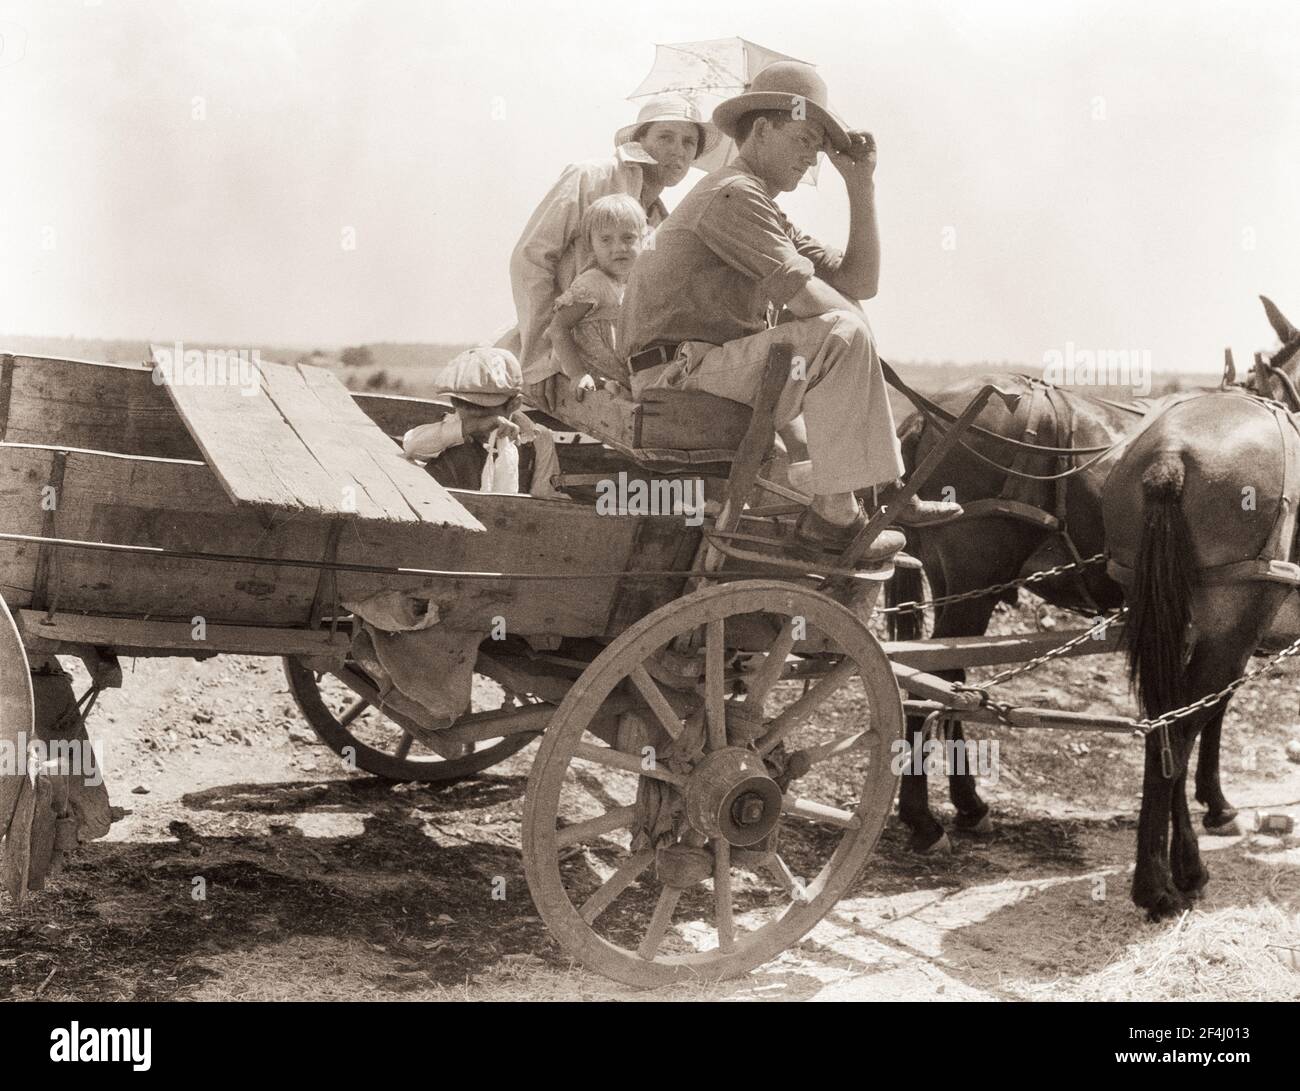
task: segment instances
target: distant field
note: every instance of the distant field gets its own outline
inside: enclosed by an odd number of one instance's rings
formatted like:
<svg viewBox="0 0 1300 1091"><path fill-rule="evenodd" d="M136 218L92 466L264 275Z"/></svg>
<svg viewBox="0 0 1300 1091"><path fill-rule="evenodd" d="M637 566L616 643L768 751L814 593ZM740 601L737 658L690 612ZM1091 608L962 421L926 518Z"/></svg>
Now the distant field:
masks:
<svg viewBox="0 0 1300 1091"><path fill-rule="evenodd" d="M184 347L198 349L257 350L265 361L312 364L332 369L352 389L396 392L415 396L426 396L432 393L430 378L440 367L470 345L433 343L426 344L379 343L362 346L369 354L371 362L360 366L345 366L342 357L346 349L337 347L220 344L186 341ZM149 359L149 341L0 336L0 351L4 351L112 362L134 362Z"/></svg>
<svg viewBox="0 0 1300 1091"><path fill-rule="evenodd" d="M264 360L321 365L335 372L351 389L390 392L419 397L433 395L432 377L443 364L471 345L438 343L378 343L355 347L368 352L369 362L347 367L342 360L347 348L290 347L271 345L247 346L186 342L186 348L257 349ZM149 358L149 341L19 337L0 337L0 350L114 362L140 361ZM989 372L1041 374L1041 368L1004 362L967 364L945 363L899 363L891 361L904 380L921 391L935 391ZM1153 377L1151 395L1156 396L1193 386L1209 384L1213 377L1203 374L1185 375L1161 373ZM1085 388L1088 394L1120 401L1131 400L1134 391L1126 387L1092 386ZM904 398L891 390L891 400L901 419L911 408Z"/></svg>

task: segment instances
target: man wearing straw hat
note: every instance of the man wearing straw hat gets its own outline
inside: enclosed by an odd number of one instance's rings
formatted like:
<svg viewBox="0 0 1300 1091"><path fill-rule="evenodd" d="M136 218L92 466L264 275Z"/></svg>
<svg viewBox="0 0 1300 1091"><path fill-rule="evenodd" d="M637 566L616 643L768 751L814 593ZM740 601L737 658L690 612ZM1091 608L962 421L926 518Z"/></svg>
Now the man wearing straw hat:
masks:
<svg viewBox="0 0 1300 1091"><path fill-rule="evenodd" d="M624 301L618 342L629 355L634 393L653 385L697 389L744 403L754 400L772 344L790 343L795 363L776 407L778 428L803 414L811 463L807 485L813 499L796 526L796 550L808 557L844 549L868 519L853 493L880 485L886 505L904 467L872 333L856 301L875 296L881 263L874 202L875 143L868 133L849 132L828 108L826 85L809 64L782 61L758 72L747 92L723 102L712 115L715 125L738 144L739 158L702 179L661 226L632 271ZM793 191L824 149L845 182L850 204L850 234L844 251L827 247L793 227L773 201L777 193ZM959 505L916 500L893 514L898 525L929 525L957 517ZM867 558L889 555L904 545L901 533L885 531L867 553ZM795 319L769 329L769 307L788 309Z"/></svg>

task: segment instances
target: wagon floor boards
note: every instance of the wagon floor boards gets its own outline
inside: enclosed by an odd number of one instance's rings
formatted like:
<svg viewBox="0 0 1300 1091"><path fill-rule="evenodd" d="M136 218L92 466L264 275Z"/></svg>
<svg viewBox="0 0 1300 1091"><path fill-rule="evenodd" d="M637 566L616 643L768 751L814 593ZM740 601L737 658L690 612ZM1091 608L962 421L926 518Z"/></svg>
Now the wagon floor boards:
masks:
<svg viewBox="0 0 1300 1091"><path fill-rule="evenodd" d="M257 360L218 376L193 376L178 362L160 376L186 425L228 495L237 503L290 514L335 515L384 523L431 523L480 532L484 527L432 477L403 458L394 443L356 406L347 390L327 370L303 365L293 366Z"/></svg>

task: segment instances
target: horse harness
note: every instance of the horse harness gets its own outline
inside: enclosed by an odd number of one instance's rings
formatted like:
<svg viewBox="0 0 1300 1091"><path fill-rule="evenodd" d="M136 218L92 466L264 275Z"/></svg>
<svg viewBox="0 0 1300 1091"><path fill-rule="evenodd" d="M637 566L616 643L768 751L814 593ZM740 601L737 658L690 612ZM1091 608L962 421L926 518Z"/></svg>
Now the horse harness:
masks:
<svg viewBox="0 0 1300 1091"><path fill-rule="evenodd" d="M1069 480L1073 475L1075 454L1066 445L1073 436L1076 427L1074 407L1057 387L1039 378L1023 376L1029 387L1029 396L1021 398L1013 419L1020 424L1020 442L1014 460L1006 467L1003 485L997 497L977 500L964 505L964 517L1008 516L1051 534L1052 538L1031 557L1024 567L1031 570L1041 567L1034 559L1055 540L1062 544L1071 562L1081 566L1084 558L1069 532L1067 504ZM1098 614L1103 612L1089 591L1081 567L1074 572L1082 603L1088 611ZM1041 467L1032 465L1045 457L1050 459L1054 471L1046 474L1033 472ZM1044 497L1043 488L1050 489L1049 495ZM1135 408L1118 406L1138 413Z"/></svg>
<svg viewBox="0 0 1300 1091"><path fill-rule="evenodd" d="M1298 556L1297 517L1300 506L1300 416L1273 399L1243 390L1196 393L1193 397L1232 393L1253 401L1269 412L1278 429L1284 452L1281 497L1271 529L1258 555L1250 559L1200 568L1197 579L1198 585L1207 586L1259 581L1274 582L1294 587L1300 586L1300 560ZM1107 562L1108 576L1127 588L1132 586L1133 570L1110 557ZM1190 398L1164 406L1163 411Z"/></svg>

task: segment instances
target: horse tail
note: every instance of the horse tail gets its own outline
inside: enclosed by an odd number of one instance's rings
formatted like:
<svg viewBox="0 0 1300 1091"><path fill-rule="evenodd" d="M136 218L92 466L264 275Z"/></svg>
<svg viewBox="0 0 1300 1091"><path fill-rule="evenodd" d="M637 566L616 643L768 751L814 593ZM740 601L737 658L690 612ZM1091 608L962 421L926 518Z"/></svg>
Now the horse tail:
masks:
<svg viewBox="0 0 1300 1091"><path fill-rule="evenodd" d="M1158 455L1142 476L1143 524L1137 550L1133 585L1124 637L1130 681L1135 685L1144 714L1151 717L1180 706L1184 698L1184 646L1190 625L1193 576L1191 535L1182 506L1185 469L1180 454L1169 450Z"/></svg>

